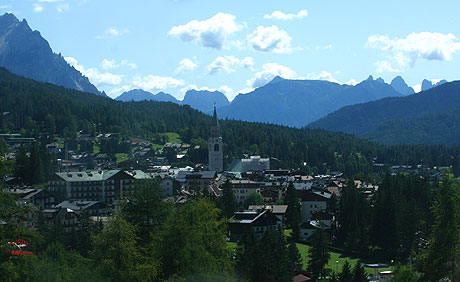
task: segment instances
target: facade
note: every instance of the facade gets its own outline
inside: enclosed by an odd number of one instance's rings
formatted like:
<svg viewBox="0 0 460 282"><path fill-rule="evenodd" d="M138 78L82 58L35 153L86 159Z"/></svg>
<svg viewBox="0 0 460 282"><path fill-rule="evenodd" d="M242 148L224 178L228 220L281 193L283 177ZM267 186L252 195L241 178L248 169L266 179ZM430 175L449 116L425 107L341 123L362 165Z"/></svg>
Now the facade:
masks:
<svg viewBox="0 0 460 282"><path fill-rule="evenodd" d="M240 212L235 212L233 219L229 224L230 234L230 241L239 241L244 234L248 232L252 229L256 236L260 238L267 231L271 231L280 229L278 218L268 209L262 209L260 210L251 210Z"/></svg>
<svg viewBox="0 0 460 282"><path fill-rule="evenodd" d="M220 126L218 120L216 111L216 107L214 107L213 124L210 129L210 136L208 142L208 159L209 163L208 168L212 171L223 172L223 143L222 138L220 132Z"/></svg>
<svg viewBox="0 0 460 282"><path fill-rule="evenodd" d="M301 200L302 218L302 222L309 222L312 218L313 214L321 211L325 211L327 207L327 200L332 196L328 192L317 191L307 190L309 191L301 190L297 191L299 197Z"/></svg>
<svg viewBox="0 0 460 282"><path fill-rule="evenodd" d="M196 190L203 191L209 188L216 179L217 175L216 171L204 171L196 172L184 171L180 171L177 176L176 180L184 184L183 189L189 191Z"/></svg>
<svg viewBox="0 0 460 282"><path fill-rule="evenodd" d="M150 176L139 170L126 171L118 170L108 170L104 171L71 172L55 173L48 182L49 190L55 192L56 195L62 199L73 200L96 201L111 205L117 198L125 198L134 188L137 181L145 179L151 179Z"/></svg>
<svg viewBox="0 0 460 282"><path fill-rule="evenodd" d="M253 192L259 192L260 188L263 183L261 182L256 182L248 180L231 180L232 188L232 190L235 196L236 200L239 204L244 202L245 199Z"/></svg>

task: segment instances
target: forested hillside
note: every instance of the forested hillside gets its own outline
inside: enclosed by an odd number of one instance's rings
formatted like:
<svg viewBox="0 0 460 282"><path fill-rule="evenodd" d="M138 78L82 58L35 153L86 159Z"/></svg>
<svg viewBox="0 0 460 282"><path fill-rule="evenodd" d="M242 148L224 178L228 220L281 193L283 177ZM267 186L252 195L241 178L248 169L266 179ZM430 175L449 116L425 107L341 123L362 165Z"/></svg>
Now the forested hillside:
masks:
<svg viewBox="0 0 460 282"><path fill-rule="evenodd" d="M427 114L448 111L460 106L460 81L453 82L444 84L426 91L408 96L400 97L387 98L371 102L344 107L337 111L319 120L308 125L311 128L321 128L326 130L346 132L353 134L363 134L371 131L377 128L383 122L400 118L408 118L419 117ZM436 131L429 133L433 136L437 134ZM422 139L417 143L423 143Z"/></svg>
<svg viewBox="0 0 460 282"><path fill-rule="evenodd" d="M11 120L3 131L20 133L25 136L38 137L41 132L54 133L63 136L79 131L93 135L97 133L118 133L124 137L153 138L156 133L175 132L180 134L184 142L201 145L205 150L211 122L211 117L185 106L169 103L151 101L133 102L121 102L94 95L35 81L14 75L4 69L0 69L0 112L11 112ZM275 125L228 120L222 120L221 131L223 136L225 160L228 165L234 158L240 158L247 154L276 158L280 161L272 163L277 167L300 167L305 161L307 165L305 169L313 168L318 172L325 172L329 170L342 170L349 176L359 172L366 174L373 170L373 162L392 164L403 164L452 165L460 154L460 149L456 147L430 146L399 146L385 147L347 134L326 132L322 130L298 129ZM201 154L201 161L206 162L206 154Z"/></svg>

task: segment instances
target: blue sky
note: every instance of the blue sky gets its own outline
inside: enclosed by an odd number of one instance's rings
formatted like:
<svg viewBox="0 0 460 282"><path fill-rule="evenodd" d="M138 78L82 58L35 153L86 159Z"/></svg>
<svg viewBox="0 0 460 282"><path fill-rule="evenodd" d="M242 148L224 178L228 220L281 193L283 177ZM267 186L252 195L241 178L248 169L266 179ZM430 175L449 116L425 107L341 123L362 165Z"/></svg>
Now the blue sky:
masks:
<svg viewBox="0 0 460 282"><path fill-rule="evenodd" d="M400 74L410 86L419 85L424 78L455 80L460 79L460 24L458 14L460 4L455 1L286 1L250 0L243 1L159 0L108 1L104 0L0 0L0 13L12 12L21 20L25 17L32 29L40 31L56 53L60 53L99 88L114 98L124 91L139 88L155 93L163 90L182 100L186 89L219 89L231 99L238 93L246 93L268 82L276 75L288 78L323 79L344 83L354 83L364 80L370 75L383 78L388 82Z"/></svg>

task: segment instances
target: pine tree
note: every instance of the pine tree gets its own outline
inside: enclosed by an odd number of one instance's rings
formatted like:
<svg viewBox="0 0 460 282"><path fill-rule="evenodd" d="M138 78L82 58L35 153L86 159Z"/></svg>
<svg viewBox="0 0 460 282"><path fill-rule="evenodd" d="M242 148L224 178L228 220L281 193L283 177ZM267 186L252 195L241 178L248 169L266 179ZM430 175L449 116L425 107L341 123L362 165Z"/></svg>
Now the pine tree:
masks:
<svg viewBox="0 0 460 282"><path fill-rule="evenodd" d="M349 265L348 261L345 261L344 266L343 264L342 270L338 277L339 278L339 282L349 282L354 281L353 278L353 277L350 264Z"/></svg>
<svg viewBox="0 0 460 282"><path fill-rule="evenodd" d="M289 243L288 248L288 252L290 269L293 270L298 270L302 269L303 266L302 259L301 255L297 247L295 242L291 240Z"/></svg>
<svg viewBox="0 0 460 282"><path fill-rule="evenodd" d="M300 205L298 196L293 183L290 183L287 189L286 194L286 199L285 201L288 206L288 208L286 216L287 226L292 229L291 238L295 242L300 239L300 226L301 222Z"/></svg>
<svg viewBox="0 0 460 282"><path fill-rule="evenodd" d="M310 271L315 279L322 278L324 269L328 262L330 257L330 254L328 248L330 243L329 240L328 235L325 230L321 229L316 229L313 234L311 238L311 247L309 251L308 271Z"/></svg>
<svg viewBox="0 0 460 282"><path fill-rule="evenodd" d="M357 262L354 267L353 270L353 282L367 282L369 281L365 270L361 263Z"/></svg>
<svg viewBox="0 0 460 282"><path fill-rule="evenodd" d="M435 191L435 197L433 206L434 222L432 229L430 244L427 250L423 255L423 270L422 281L437 281L445 277L447 277L454 281L460 276L458 263L460 244L460 189L459 185L453 183L451 177L445 176L444 180Z"/></svg>
<svg viewBox="0 0 460 282"><path fill-rule="evenodd" d="M237 203L236 204L236 199L232 189L232 185L228 179L224 184L223 187L221 202L222 212L225 217L230 218L232 217L236 209Z"/></svg>

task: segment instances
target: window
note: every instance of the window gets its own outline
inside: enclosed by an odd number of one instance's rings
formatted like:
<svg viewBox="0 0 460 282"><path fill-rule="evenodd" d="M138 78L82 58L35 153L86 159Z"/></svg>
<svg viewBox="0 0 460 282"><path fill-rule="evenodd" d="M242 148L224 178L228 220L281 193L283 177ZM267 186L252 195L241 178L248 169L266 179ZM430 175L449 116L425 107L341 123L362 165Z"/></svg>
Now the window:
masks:
<svg viewBox="0 0 460 282"><path fill-rule="evenodd" d="M215 152L219 151L219 144L215 144L214 147L214 151L217 151Z"/></svg>

